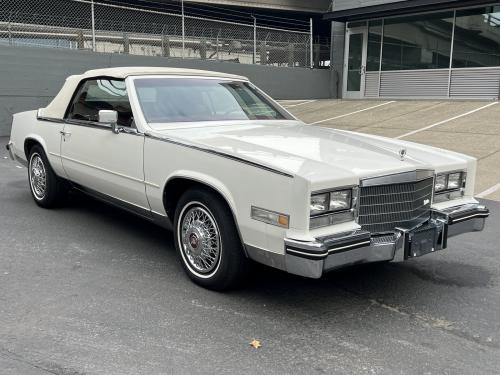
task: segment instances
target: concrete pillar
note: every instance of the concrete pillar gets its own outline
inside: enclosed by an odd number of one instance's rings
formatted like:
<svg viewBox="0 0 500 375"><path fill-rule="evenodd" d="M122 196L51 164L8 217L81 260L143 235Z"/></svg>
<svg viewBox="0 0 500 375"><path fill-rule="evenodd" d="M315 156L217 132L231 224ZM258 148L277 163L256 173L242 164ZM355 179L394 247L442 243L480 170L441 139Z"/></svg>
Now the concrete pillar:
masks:
<svg viewBox="0 0 500 375"><path fill-rule="evenodd" d="M164 36L162 38L162 56L165 57L170 57L170 41L168 37Z"/></svg>
<svg viewBox="0 0 500 375"><path fill-rule="evenodd" d="M80 49L84 49L84 35L82 30L79 30L77 34L77 48Z"/></svg>
<svg viewBox="0 0 500 375"><path fill-rule="evenodd" d="M341 97L342 95L343 74L344 60L345 36L345 23L333 21L331 29L331 38L332 42L331 47L331 65L333 77L332 82L338 82L332 89L332 97Z"/></svg>
<svg viewBox="0 0 500 375"><path fill-rule="evenodd" d="M130 45L129 38L127 34L124 34L123 36L123 40L124 52L125 54L129 54L130 49Z"/></svg>
<svg viewBox="0 0 500 375"><path fill-rule="evenodd" d="M260 64L263 65L267 65L267 52L266 43L265 41L261 41L259 50L260 58Z"/></svg>
<svg viewBox="0 0 500 375"><path fill-rule="evenodd" d="M321 55L321 45L319 44L314 44L313 48L314 52L314 68L319 68Z"/></svg>
<svg viewBox="0 0 500 375"><path fill-rule="evenodd" d="M288 52L287 56L288 66L292 67L293 66L294 66L295 59L294 56L294 44L292 43L291 42L288 46Z"/></svg>
<svg viewBox="0 0 500 375"><path fill-rule="evenodd" d="M206 39L202 39L200 43L199 50L200 48L200 57L202 60L206 60L207 56L207 44Z"/></svg>

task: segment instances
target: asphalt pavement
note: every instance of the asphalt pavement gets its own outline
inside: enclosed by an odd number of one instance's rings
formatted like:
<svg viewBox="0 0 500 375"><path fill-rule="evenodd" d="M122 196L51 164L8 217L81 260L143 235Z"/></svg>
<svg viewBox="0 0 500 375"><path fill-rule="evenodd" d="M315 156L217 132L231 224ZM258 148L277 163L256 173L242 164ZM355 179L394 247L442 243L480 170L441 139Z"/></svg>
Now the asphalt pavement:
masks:
<svg viewBox="0 0 500 375"><path fill-rule="evenodd" d="M44 375L121 374L340 374L500 374L500 202L484 201L492 212L485 231L450 239L447 250L399 264L379 264L350 268L332 273L319 280L306 279L258 266L244 289L223 294L202 289L187 280L176 257L170 233L139 218L78 194L73 194L67 206L54 210L44 210L35 205L29 192L26 169L7 159L2 137L0 148L0 374ZM257 350L248 344L255 338L263 345Z"/></svg>

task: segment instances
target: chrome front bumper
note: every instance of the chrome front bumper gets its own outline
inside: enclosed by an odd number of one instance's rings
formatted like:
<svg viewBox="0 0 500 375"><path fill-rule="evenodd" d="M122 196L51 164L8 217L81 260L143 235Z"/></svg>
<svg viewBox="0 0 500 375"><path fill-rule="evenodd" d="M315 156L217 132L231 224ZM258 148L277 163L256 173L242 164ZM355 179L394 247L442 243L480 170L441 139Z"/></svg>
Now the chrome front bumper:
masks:
<svg viewBox="0 0 500 375"><path fill-rule="evenodd" d="M435 210L431 211L431 218L425 223L411 229L396 228L394 234L384 235L372 235L370 232L359 230L318 238L312 242L303 242L291 239L285 239L285 263L284 267L288 272L308 277L317 278L321 277L324 272L351 265L374 262L385 261L399 262L410 258L417 257L446 248L448 238L459 234L483 230L486 219L489 215L489 210L481 204L467 204L440 211Z"/></svg>

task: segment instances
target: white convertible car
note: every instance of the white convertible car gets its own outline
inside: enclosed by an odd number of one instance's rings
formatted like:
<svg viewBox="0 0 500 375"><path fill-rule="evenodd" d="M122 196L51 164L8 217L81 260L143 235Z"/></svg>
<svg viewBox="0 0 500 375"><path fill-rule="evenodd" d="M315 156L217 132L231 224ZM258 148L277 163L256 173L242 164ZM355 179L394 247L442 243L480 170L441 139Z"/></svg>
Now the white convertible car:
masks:
<svg viewBox="0 0 500 375"><path fill-rule="evenodd" d="M249 269L250 259L297 275L318 278L325 272L344 266L379 261L402 261L446 248L449 237L462 233L482 230L489 211L472 197L477 161L471 157L423 145L370 135L305 125L243 77L213 72L180 69L131 67L94 70L68 78L59 93L46 108L15 114L8 149L12 158L28 167L29 185L35 202L41 207L50 208L60 203L68 189L78 189L162 225L173 228L176 248L185 271L195 282L208 288L223 289L233 286Z"/></svg>

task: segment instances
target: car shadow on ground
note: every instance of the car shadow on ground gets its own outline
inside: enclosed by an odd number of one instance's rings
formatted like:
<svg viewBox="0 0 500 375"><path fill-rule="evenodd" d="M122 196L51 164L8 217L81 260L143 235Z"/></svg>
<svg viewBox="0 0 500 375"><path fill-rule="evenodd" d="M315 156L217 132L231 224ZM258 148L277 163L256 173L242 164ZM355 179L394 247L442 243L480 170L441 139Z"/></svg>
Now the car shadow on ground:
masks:
<svg viewBox="0 0 500 375"><path fill-rule="evenodd" d="M229 295L270 297L274 303L282 296L287 299L294 295L302 297L311 293L315 295L315 300L323 298L330 299L334 290L359 296L374 295L384 295L390 290L394 299L398 299L398 292L402 298L418 288L432 288L436 291L443 287L455 287L478 288L491 286L494 275L484 267L453 260L453 258L436 254L402 263L379 263L353 266L333 271L316 280L294 275L254 263L252 272L242 287L229 293ZM178 262L174 245L172 232L157 226L146 220L107 204L102 203L81 193L75 192L70 195L66 210L79 210L92 217L99 217L101 224L107 226L107 231L115 236L127 237L132 236L145 245L140 249L122 249L122 251L138 251L142 257L148 257L163 262L177 262L176 272L184 273ZM436 294L429 293L434 299ZM193 288L197 288L193 283Z"/></svg>

